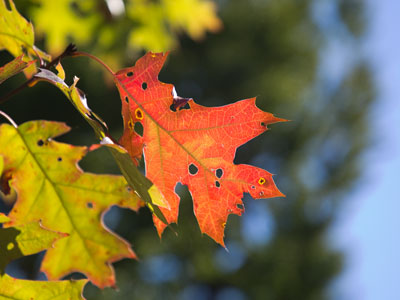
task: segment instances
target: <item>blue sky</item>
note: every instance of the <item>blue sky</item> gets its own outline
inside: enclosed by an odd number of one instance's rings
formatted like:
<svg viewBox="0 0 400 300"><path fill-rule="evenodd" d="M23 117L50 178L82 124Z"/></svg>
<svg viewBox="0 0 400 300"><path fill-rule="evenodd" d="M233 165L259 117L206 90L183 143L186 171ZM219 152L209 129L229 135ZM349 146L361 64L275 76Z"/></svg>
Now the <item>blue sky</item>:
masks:
<svg viewBox="0 0 400 300"><path fill-rule="evenodd" d="M343 208L332 234L335 247L344 250L347 256L345 263L346 270L333 286L333 294L335 299L353 299L374 300L379 299L390 300L400 299L400 215L400 197L397 192L397 186L400 186L400 29L400 0L368 0L368 33L364 43L363 50L373 67L374 76L377 84L378 98L371 111L370 116L369 128L372 138L370 149L363 158L364 174L356 189L348 196L347 203Z"/></svg>

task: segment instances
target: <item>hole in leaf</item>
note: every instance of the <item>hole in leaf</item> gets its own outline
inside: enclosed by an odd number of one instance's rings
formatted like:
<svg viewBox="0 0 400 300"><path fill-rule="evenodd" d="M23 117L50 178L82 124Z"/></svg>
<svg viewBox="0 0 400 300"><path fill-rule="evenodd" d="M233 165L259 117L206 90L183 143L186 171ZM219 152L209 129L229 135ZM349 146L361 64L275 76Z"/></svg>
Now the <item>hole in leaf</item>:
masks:
<svg viewBox="0 0 400 300"><path fill-rule="evenodd" d="M44 142L41 138L37 143L38 146L43 146L44 144Z"/></svg>
<svg viewBox="0 0 400 300"><path fill-rule="evenodd" d="M93 203L91 202L87 202L87 208L91 209L92 207L93 209Z"/></svg>
<svg viewBox="0 0 400 300"><path fill-rule="evenodd" d="M146 90L148 86L146 82L143 82L142 85L142 89L145 90Z"/></svg>
<svg viewBox="0 0 400 300"><path fill-rule="evenodd" d="M255 189L255 186L253 185L252 184L251 189Z"/></svg>
<svg viewBox="0 0 400 300"><path fill-rule="evenodd" d="M189 167L189 173L192 175L196 175L198 173L198 169L197 166L193 165L195 164L190 164Z"/></svg>
<svg viewBox="0 0 400 300"><path fill-rule="evenodd" d="M126 103L129 103L129 99L126 95L125 99Z"/></svg>
<svg viewBox="0 0 400 300"><path fill-rule="evenodd" d="M190 109L190 107L189 103L187 103L179 108L181 109L180 110L186 109Z"/></svg>
<svg viewBox="0 0 400 300"><path fill-rule="evenodd" d="M6 0L5 3L6 9L11 12L12 12L12 9L8 0Z"/></svg>
<svg viewBox="0 0 400 300"><path fill-rule="evenodd" d="M127 186L126 189L128 192L132 192L132 188L129 186Z"/></svg>
<svg viewBox="0 0 400 300"><path fill-rule="evenodd" d="M215 181L215 184L218 189L221 185L219 181Z"/></svg>
<svg viewBox="0 0 400 300"><path fill-rule="evenodd" d="M126 74L128 77L132 77L133 76L133 72L129 71L131 72L129 72Z"/></svg>
<svg viewBox="0 0 400 300"><path fill-rule="evenodd" d="M176 112L176 109L175 104L171 104L169 108L170 108L171 111Z"/></svg>
<svg viewBox="0 0 400 300"><path fill-rule="evenodd" d="M61 156L60 158L59 156L57 159L58 162L61 162L62 160Z"/></svg>
<svg viewBox="0 0 400 300"><path fill-rule="evenodd" d="M243 204L237 204L237 208L241 209L242 211L244 208Z"/></svg>
<svg viewBox="0 0 400 300"><path fill-rule="evenodd" d="M221 178L223 174L223 170L220 168L216 170L216 174L217 178Z"/></svg>
<svg viewBox="0 0 400 300"><path fill-rule="evenodd" d="M9 183L12 177L12 173L8 171L9 172L4 172L0 177L0 192L2 192L5 196L10 195L11 191L11 187L10 187Z"/></svg>
<svg viewBox="0 0 400 300"><path fill-rule="evenodd" d="M142 124L140 123L142 122L135 122L134 126L134 130L138 135L143 136L143 133L144 129Z"/></svg>
<svg viewBox="0 0 400 300"><path fill-rule="evenodd" d="M263 122L261 122L261 126L264 127L266 127L266 124Z"/></svg>

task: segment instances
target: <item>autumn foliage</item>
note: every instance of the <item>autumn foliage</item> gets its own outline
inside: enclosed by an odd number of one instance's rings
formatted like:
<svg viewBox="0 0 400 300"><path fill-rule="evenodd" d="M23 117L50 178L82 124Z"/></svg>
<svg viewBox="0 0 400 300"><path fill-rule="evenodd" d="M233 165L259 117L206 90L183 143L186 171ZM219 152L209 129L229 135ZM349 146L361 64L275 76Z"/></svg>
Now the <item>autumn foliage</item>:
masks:
<svg viewBox="0 0 400 300"><path fill-rule="evenodd" d="M86 55L71 47L52 62L48 55L34 46L33 27L17 11L12 1L10 12L0 0L0 10L4 16L0 29L0 47L7 50L17 58L0 68L0 83L19 72L25 72L31 86L38 81L46 81L57 86L94 129L100 143L89 148L56 142L55 138L69 131L68 125L50 121L31 121L18 125L4 112L0 112L11 124L0 124L0 171L2 193L8 193L13 189L17 194L17 200L8 216L1 214L0 243L0 297L20 299L80 299L83 286L88 280L101 288L115 285L115 276L111 263L124 258L136 258L135 254L128 243L105 227L101 218L111 206L116 205L137 211L146 204L153 213L154 224L160 236L169 224L177 222L180 198L175 191L177 183L187 185L192 196L194 211L201 231L224 247L224 231L230 214L241 215L244 210L242 199L244 193L248 193L255 199L284 196L275 186L271 173L256 167L233 163L237 148L267 130L269 124L285 121L257 108L255 98L246 99L223 107L204 107L189 99L179 97L173 85L160 82L158 76L168 54L150 52L136 62L135 66L114 73L109 69L121 96L124 131L119 141L110 135L106 125L88 106L85 94L77 88L78 79L70 87L64 82L65 74L60 62L62 58ZM5 267L10 260L44 250L48 249L40 268L48 277L48 283L13 279L5 273ZM124 176L91 174L81 170L77 164L88 152L102 146L109 147ZM72 281L56 281L75 271L85 275L87 280ZM139 172L137 167L143 155L145 164L145 176ZM27 49L27 55L17 49Z"/></svg>

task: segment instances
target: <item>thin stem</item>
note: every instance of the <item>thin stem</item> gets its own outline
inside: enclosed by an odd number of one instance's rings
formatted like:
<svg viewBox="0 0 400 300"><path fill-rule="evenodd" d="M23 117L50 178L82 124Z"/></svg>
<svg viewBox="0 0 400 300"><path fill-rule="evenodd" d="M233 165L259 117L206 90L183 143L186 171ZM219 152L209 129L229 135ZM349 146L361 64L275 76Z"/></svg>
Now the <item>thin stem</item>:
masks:
<svg viewBox="0 0 400 300"><path fill-rule="evenodd" d="M109 67L101 60L95 56L85 52L77 51L78 52L74 52L71 56L70 54L71 57L84 56L88 57L94 60L104 67L110 74L114 76L115 74L113 70Z"/></svg>
<svg viewBox="0 0 400 300"><path fill-rule="evenodd" d="M18 126L11 117L10 118L7 114L0 110L0 115L1 115L5 118L16 128L18 127Z"/></svg>

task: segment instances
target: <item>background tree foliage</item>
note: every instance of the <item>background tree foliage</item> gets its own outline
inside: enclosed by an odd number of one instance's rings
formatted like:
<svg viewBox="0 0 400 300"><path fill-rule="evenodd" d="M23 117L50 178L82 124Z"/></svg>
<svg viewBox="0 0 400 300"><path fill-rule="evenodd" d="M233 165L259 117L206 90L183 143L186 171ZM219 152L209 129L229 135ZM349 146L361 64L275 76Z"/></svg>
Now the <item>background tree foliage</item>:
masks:
<svg viewBox="0 0 400 300"><path fill-rule="evenodd" d="M108 6L112 1L37 0L33 1L15 1L18 8L43 33L42 48L56 54L70 41L77 43L79 49L98 55L113 66L130 65L142 50L173 50L160 78L163 82L174 83L180 96L193 98L204 105L221 105L233 100L257 95L260 108L292 121L281 125L239 149L236 161L254 164L277 174L275 181L287 198L245 202L246 212L243 217L230 216L226 239L229 254L208 238L201 236L193 214L189 195L185 186L178 189L184 197L176 235L169 229L160 243L147 208L139 214L115 207L106 216L106 224L129 241L140 258L139 262L125 260L115 264L119 291L108 289L101 291L90 285L84 290L88 299L321 299L327 298L329 284L342 269L343 256L328 245L326 234L336 216L344 195L351 187L361 170L357 160L368 143L367 114L374 95L370 71L367 64L360 58L350 62L340 78L332 74L326 56L330 44L340 41L340 46L356 50L364 28L362 1L350 0L217 1L221 23L216 17L213 3L197 0L124 1L124 12L113 13ZM65 120L74 130L63 140L89 144L96 141L90 129L58 90L40 83L33 89L24 91L2 106L18 123L32 119ZM122 131L119 99L116 89L100 84L104 75L95 67L82 62L83 58L65 60L64 68L80 77L80 88L87 93L91 108L104 118L116 135ZM81 164L86 171L117 172L117 168L105 150L90 154ZM18 278L42 278L38 271L38 255L11 263L7 270ZM1 85L0 94L18 85L15 79ZM3 65L10 57L2 51L0 58ZM329 10L331 18L326 20L322 13ZM206 31L218 31L209 35L201 41Z"/></svg>

